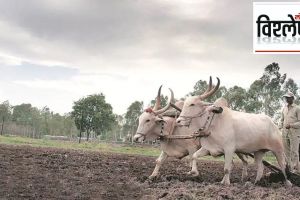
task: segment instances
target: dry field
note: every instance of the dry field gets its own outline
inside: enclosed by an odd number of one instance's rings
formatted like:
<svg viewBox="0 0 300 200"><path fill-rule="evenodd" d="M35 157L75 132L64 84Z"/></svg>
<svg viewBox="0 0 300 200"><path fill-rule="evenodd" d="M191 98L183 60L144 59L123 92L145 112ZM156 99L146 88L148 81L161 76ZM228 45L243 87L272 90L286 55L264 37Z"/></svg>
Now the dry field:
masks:
<svg viewBox="0 0 300 200"><path fill-rule="evenodd" d="M155 165L155 158L144 156L130 155L77 150L19 146L0 144L0 199L117 199L124 199L128 200L135 199L220 199L300 199L300 187L296 186L287 189L282 183L275 180L276 178L266 178L258 185L252 185L256 172L253 165L250 165L249 174L249 181L245 184L240 182L241 174L241 166L237 161L234 166L231 186L224 186L219 184L222 178L223 172L223 162L217 161L200 161L199 164L200 173L199 177L190 177L185 174L189 170L187 162L178 160L168 159L161 171L161 176L152 182L148 181L147 176L150 175Z"/></svg>

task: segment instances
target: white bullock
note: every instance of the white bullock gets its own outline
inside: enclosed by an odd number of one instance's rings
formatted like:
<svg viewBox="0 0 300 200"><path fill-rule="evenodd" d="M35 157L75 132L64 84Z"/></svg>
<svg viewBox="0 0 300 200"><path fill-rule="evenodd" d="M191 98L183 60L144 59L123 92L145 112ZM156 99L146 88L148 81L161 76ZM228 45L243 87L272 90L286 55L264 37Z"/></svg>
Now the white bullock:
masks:
<svg viewBox="0 0 300 200"><path fill-rule="evenodd" d="M196 174L198 174L197 165L197 158L202 156L209 155L217 156L224 154L225 158L224 172L225 174L221 183L228 185L230 184L230 176L232 165L232 161L234 153L254 153L255 161L258 169L255 183L261 179L264 167L262 161L265 152L270 151L274 154L285 177L287 186L292 184L287 179L285 169L286 165L283 145L280 132L278 128L269 117L263 114L253 114L231 110L226 106L221 106L224 99L217 100L214 105L202 101L215 93L219 87L220 83L219 78L216 86L209 91L201 95L189 97L185 100L182 111L177 121L178 124L189 127L191 131L197 131L204 132L207 136L200 139L202 148L193 155L193 160L192 171ZM212 81L210 77L210 86Z"/></svg>

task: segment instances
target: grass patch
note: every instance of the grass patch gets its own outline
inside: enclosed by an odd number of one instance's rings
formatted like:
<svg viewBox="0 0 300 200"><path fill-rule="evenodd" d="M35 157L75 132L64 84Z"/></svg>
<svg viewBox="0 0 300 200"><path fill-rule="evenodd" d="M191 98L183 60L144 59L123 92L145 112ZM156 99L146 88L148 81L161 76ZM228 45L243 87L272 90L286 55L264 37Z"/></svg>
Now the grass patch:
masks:
<svg viewBox="0 0 300 200"><path fill-rule="evenodd" d="M44 139L35 139L22 137L12 136L0 136L0 144L19 145L29 145L35 147L44 147L59 148L68 149L87 150L103 152L121 153L128 154L133 154L149 156L157 156L160 154L160 150L158 148L150 147L139 147L121 144L116 144L89 142L83 142L79 144L78 142L68 141L63 141Z"/></svg>

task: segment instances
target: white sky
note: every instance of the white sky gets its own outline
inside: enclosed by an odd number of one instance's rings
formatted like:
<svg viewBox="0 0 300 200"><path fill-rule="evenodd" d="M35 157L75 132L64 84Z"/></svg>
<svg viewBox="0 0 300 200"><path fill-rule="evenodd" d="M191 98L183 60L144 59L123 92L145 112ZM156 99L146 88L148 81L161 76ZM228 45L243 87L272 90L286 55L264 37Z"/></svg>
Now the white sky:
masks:
<svg viewBox="0 0 300 200"><path fill-rule="evenodd" d="M252 50L252 1L228 0L224 1L210 0L114 0L110 1L98 0L28 0L24 1L12 0L0 0L0 101L9 100L11 104L30 103L34 106L41 108L47 105L52 110L61 114L71 111L73 102L84 96L101 92L105 94L107 102L111 104L116 114L123 114L131 103L136 100L142 101L146 104L155 97L158 88L162 83L164 87L163 93L168 94L166 88L171 87L175 93L177 99L192 91L194 84L200 79L207 80L210 75L220 77L222 85L229 87L237 85L247 88L256 79L262 75L264 67L273 62L278 62L282 73L287 73L288 77L293 78L299 85L300 81L300 55L253 55Z"/></svg>

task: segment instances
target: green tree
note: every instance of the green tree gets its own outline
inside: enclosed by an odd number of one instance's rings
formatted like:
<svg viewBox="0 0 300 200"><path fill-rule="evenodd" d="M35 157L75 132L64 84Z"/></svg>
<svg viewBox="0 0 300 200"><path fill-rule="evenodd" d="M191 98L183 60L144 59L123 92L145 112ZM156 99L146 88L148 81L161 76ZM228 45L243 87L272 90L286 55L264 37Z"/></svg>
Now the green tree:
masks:
<svg viewBox="0 0 300 200"><path fill-rule="evenodd" d="M260 79L255 81L250 87L248 94L248 104L246 107L248 112L263 112L271 117L275 117L274 116L281 106L280 100L283 94L283 92L281 89L284 82L286 78L286 74L281 75L280 70L278 63L273 63L265 67L263 75Z"/></svg>
<svg viewBox="0 0 300 200"><path fill-rule="evenodd" d="M247 92L247 96L245 104L245 110L246 112L255 113L261 113L263 110L263 105L262 101L263 97L262 87L263 87L262 81L258 80L255 80L251 85Z"/></svg>
<svg viewBox="0 0 300 200"><path fill-rule="evenodd" d="M286 92L291 91L295 96L295 103L298 104L300 103L299 98L298 90L299 88L296 82L291 78L290 78L288 79L287 79L283 85L283 89L284 93L288 93Z"/></svg>
<svg viewBox="0 0 300 200"><path fill-rule="evenodd" d="M208 86L208 83L206 81L200 80L196 82L193 88L193 91L188 94L192 96L201 95L203 93L204 93Z"/></svg>
<svg viewBox="0 0 300 200"><path fill-rule="evenodd" d="M203 94L206 90L208 86L208 83L206 81L200 80L196 82L193 88L193 91L188 94L187 96L189 95L194 96ZM227 93L227 88L224 86L220 86L216 93L204 100L208 102L213 102L217 99L223 96Z"/></svg>
<svg viewBox="0 0 300 200"><path fill-rule="evenodd" d="M11 107L8 101L5 101L0 104L0 119L1 121L0 134L3 135L4 124L10 119L11 115Z"/></svg>
<svg viewBox="0 0 300 200"><path fill-rule="evenodd" d="M61 114L51 112L51 116L49 121L49 125L50 135L63 135L64 127L64 116L59 115Z"/></svg>
<svg viewBox="0 0 300 200"><path fill-rule="evenodd" d="M24 104L17 105L13 107L12 120L16 122L17 124L26 125L31 124L32 122L31 114L32 106L31 104L26 104L22 103Z"/></svg>
<svg viewBox="0 0 300 200"><path fill-rule="evenodd" d="M71 137L72 137L74 132L76 133L76 126L74 120L71 115L71 113L68 113L63 116L64 117L63 124L64 124L63 127L64 127L63 134L64 132L66 136L67 135ZM77 134L76 135L77 137Z"/></svg>
<svg viewBox="0 0 300 200"><path fill-rule="evenodd" d="M122 137L122 131L123 123L124 119L123 121L123 117L124 116L120 115L115 114L115 118L116 120L114 124L112 129L107 133L109 133L108 136L107 140L108 139L112 141L121 141Z"/></svg>
<svg viewBox="0 0 300 200"><path fill-rule="evenodd" d="M227 98L229 105L229 107L234 110L241 111L245 111L245 102L247 97L247 93L245 89L241 87L237 86L235 86L230 88L229 88L225 95L224 96L226 100Z"/></svg>
<svg viewBox="0 0 300 200"><path fill-rule="evenodd" d="M82 132L86 132L87 140L89 140L89 137L92 130L95 134L100 135L111 129L115 121L115 117L112 111L112 107L110 104L106 103L104 94L100 93L100 94L89 95L88 97L82 98L75 102L73 106L72 116L75 120L76 127Z"/></svg>
<svg viewBox="0 0 300 200"><path fill-rule="evenodd" d="M168 100L168 96L161 95L161 107L163 107L167 105ZM150 106L151 107L153 108L156 102L156 99L153 99L152 101L151 99Z"/></svg>
<svg viewBox="0 0 300 200"><path fill-rule="evenodd" d="M125 122L124 126L123 127L123 135L131 134L131 139L136 130L138 125L138 117L142 114L143 110L143 102L138 101L134 101L127 109L127 111L124 118Z"/></svg>
<svg viewBox="0 0 300 200"><path fill-rule="evenodd" d="M49 122L51 118L51 114L50 110L46 105L41 111L41 120L42 118L41 127L42 134L50 135L50 131Z"/></svg>
<svg viewBox="0 0 300 200"><path fill-rule="evenodd" d="M42 118L41 113L39 109L35 107L32 107L30 111L30 116L31 120L30 125L32 128L31 137L36 138L36 137L39 138L41 137L40 132L41 132Z"/></svg>
<svg viewBox="0 0 300 200"><path fill-rule="evenodd" d="M13 106L12 119L12 120L17 126L18 127L16 131L20 133L21 130L25 136L32 137L38 137L42 136L40 134L42 119L40 110L38 108L34 107L33 108L31 104L24 104L24 103L19 105Z"/></svg>

